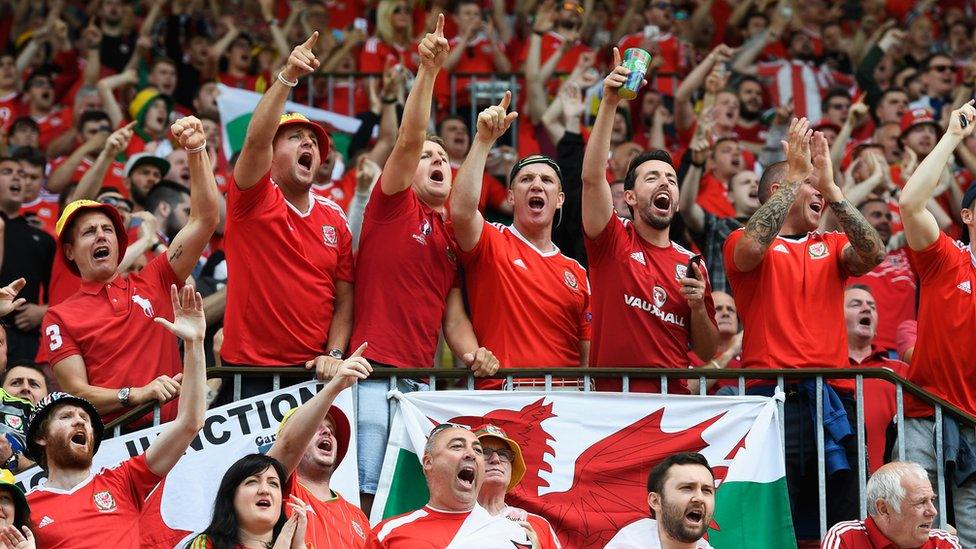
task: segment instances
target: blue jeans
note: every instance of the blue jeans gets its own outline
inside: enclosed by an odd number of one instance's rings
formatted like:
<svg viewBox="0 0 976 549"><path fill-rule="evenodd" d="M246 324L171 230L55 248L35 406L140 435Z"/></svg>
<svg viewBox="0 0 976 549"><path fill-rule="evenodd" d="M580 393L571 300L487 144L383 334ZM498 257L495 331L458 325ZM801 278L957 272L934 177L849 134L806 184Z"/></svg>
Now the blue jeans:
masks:
<svg viewBox="0 0 976 549"><path fill-rule="evenodd" d="M390 389L389 379L367 379L358 382L357 419L357 434L358 446L360 491L369 494L376 493L389 433L389 402L386 396ZM403 393L429 390L428 384L408 379L398 379L397 388Z"/></svg>

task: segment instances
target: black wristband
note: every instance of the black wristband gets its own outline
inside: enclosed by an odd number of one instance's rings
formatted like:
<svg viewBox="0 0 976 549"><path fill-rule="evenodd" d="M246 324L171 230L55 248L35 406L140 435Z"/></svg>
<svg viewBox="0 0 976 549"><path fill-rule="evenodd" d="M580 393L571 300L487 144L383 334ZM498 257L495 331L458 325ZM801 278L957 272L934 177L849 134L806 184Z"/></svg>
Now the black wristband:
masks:
<svg viewBox="0 0 976 549"><path fill-rule="evenodd" d="M381 101L383 104L387 104L387 105L396 103L398 102L398 98L396 97L392 97L394 98L382 98Z"/></svg>
<svg viewBox="0 0 976 549"><path fill-rule="evenodd" d="M543 31L538 31L533 29L532 32L532 33L541 37L545 35L545 32Z"/></svg>
<svg viewBox="0 0 976 549"><path fill-rule="evenodd" d="M691 160L690 165L699 168L704 168L705 163L704 162L700 163L695 163L693 160L692 162Z"/></svg>

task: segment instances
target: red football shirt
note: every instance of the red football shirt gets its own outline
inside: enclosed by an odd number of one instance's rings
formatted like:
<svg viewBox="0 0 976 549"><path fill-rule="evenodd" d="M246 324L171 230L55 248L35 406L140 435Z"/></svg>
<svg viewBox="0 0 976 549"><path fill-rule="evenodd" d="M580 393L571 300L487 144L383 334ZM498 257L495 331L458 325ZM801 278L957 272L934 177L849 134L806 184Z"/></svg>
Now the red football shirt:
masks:
<svg viewBox="0 0 976 549"><path fill-rule="evenodd" d="M336 281L353 282L353 263L350 232L343 212L335 203L309 192L309 209L303 213L286 201L281 191L271 178L270 171L254 186L242 192L235 183L228 185L226 230L223 245L227 256L228 290L221 358L231 364L273 366L301 364L325 352L334 309Z"/></svg>
<svg viewBox="0 0 976 549"><path fill-rule="evenodd" d="M365 210L356 267L359 275L355 290L355 320L350 349L355 349L365 341L370 342L364 357L384 364L401 367L432 367L447 297L451 288L459 286L456 245L448 234L443 217L423 203L411 188L393 195L385 195L378 181Z"/></svg>
<svg viewBox="0 0 976 549"><path fill-rule="evenodd" d="M878 320L878 328L874 343L884 349L896 349L896 328L906 320L914 320L916 315L915 304L915 296L917 287L916 276L909 261L906 249L900 249L888 253L880 265L866 275L849 279L848 284L863 284L869 288L877 304Z"/></svg>
<svg viewBox="0 0 976 549"><path fill-rule="evenodd" d="M586 272L576 261L561 254L558 249L543 253L522 236L515 227L485 222L478 242L472 250L460 254L464 271L472 324L480 345L490 349L499 360L502 368L523 367L571 367L580 365L580 341L590 340L590 290Z"/></svg>
<svg viewBox="0 0 976 549"><path fill-rule="evenodd" d="M124 164L117 161L113 161L108 169L102 182L101 187L112 188L116 190L126 198L130 198L130 193L125 181L124 168ZM84 156L76 168L70 179L70 183L76 184L80 182L85 173L94 165L94 161ZM65 155L52 160L49 164L48 170L48 174L52 173L68 159Z"/></svg>
<svg viewBox="0 0 976 549"><path fill-rule="evenodd" d="M696 203L708 212L718 217L735 217L735 210L729 197L728 190L725 184L710 171L703 176L701 180L699 192Z"/></svg>
<svg viewBox="0 0 976 549"><path fill-rule="evenodd" d="M140 518L146 498L162 479L148 468L144 454L122 462L114 467L100 470L71 490L63 490L41 486L28 493L27 500L31 510L31 528L38 547L82 549L87 548L140 548Z"/></svg>
<svg viewBox="0 0 976 549"><path fill-rule="evenodd" d="M735 245L744 235L744 229L738 229L729 236L724 247L724 263L744 330L742 349L743 368L843 368L848 362L847 338L843 307L843 293L848 276L842 264L842 251L848 240L844 234L835 232L821 233L813 232L799 239L790 239L779 236L773 241L760 264L750 272L741 272L736 268L733 256Z"/></svg>
<svg viewBox="0 0 976 549"><path fill-rule="evenodd" d="M416 72L419 62L419 55L417 51L417 44L411 44L408 49L397 44L388 44L376 36L366 40L360 52L359 59L359 72L378 73L383 72L389 62L402 64L412 72Z"/></svg>
<svg viewBox="0 0 976 549"><path fill-rule="evenodd" d="M836 549L885 549L897 546L882 533L871 516L864 520L838 522L828 531L822 543L822 547ZM941 529L933 528L929 530L928 540L918 549L961 549L962 547L957 537Z"/></svg>
<svg viewBox="0 0 976 549"><path fill-rule="evenodd" d="M51 141L52 141L62 133L68 130L72 127L72 110L66 107L57 108L47 115L35 120L39 127L39 146L42 150L46 150Z"/></svg>
<svg viewBox="0 0 976 549"><path fill-rule="evenodd" d="M910 256L919 276L921 289L918 318L918 335L908 379L927 391L972 414L976 414L976 386L971 382L976 373L976 346L970 344L976 331L976 297L973 292L976 281L976 258L968 247L940 232L937 241L921 252L909 251ZM905 416L910 417L930 417L933 413L932 409L909 394L905 394Z"/></svg>
<svg viewBox="0 0 976 549"><path fill-rule="evenodd" d="M864 409L868 454L869 474L884 464L884 453L886 445L886 429L896 414L896 388L892 383L880 379L864 378L862 388L864 396ZM907 378L909 365L899 360L888 359L883 348L875 347L870 355L859 363L850 357L849 362L851 368L884 368L892 371L902 377ZM856 390L856 380L844 380L852 393Z"/></svg>
<svg viewBox="0 0 976 549"><path fill-rule="evenodd" d="M687 368L689 364L691 308L681 292L680 279L685 276L688 261L694 254L674 243L665 248L655 246L639 236L633 223L612 215L607 225L596 239L585 239L593 288L593 336L590 351L590 365L594 367L654 367ZM630 391L651 392L661 391L659 380L631 379L629 387ZM597 378L597 388L601 390L621 391L621 380ZM714 318L714 307L706 271L701 265L706 282L705 304L710 318Z"/></svg>
<svg viewBox="0 0 976 549"><path fill-rule="evenodd" d="M262 93L269 87L272 81L272 77L269 73L265 72L254 75L246 75L242 77L235 77L228 73L220 73L218 76L220 82L229 87Z"/></svg>
<svg viewBox="0 0 976 549"><path fill-rule="evenodd" d="M356 169L348 169L340 179L336 180L331 180L320 185L312 185L312 192L329 199L336 203L343 211L347 211L355 192L356 178Z"/></svg>
<svg viewBox="0 0 976 549"><path fill-rule="evenodd" d="M560 73L571 73L576 64L581 54L592 51L589 47L582 43L577 43L564 53L556 65L555 72ZM542 41L540 55L540 65L544 65L548 59L560 49L565 41L563 36L554 31L549 31L542 37ZM517 59L516 67L523 67L528 55L529 47L529 42L526 41ZM550 83L550 89L558 87L558 81L554 81Z"/></svg>
<svg viewBox="0 0 976 549"><path fill-rule="evenodd" d="M492 46L490 42L482 33L468 43L460 60L453 70L454 72L475 73L482 73L486 76L475 80L481 82L489 82L496 71ZM451 71L442 70L437 77L434 90L436 102L443 108L448 108L451 104ZM455 78L455 106L471 106L471 91L469 85L473 79L467 77ZM454 37L449 42L452 50L459 47L460 37ZM504 44L499 43L499 47L504 55L505 49Z"/></svg>
<svg viewBox="0 0 976 549"><path fill-rule="evenodd" d="M181 285L165 254L153 260L141 272L116 277L109 283L82 281L80 290L60 304L51 307L43 318L41 329L44 339L40 345L39 360L56 366L58 362L73 355L79 355L84 359L89 385L114 389L132 386L138 387L148 384L160 375L174 376L182 371L182 364L175 336L152 320L156 317L172 319L174 315L170 293L171 284ZM162 406L162 421L169 421L176 416L176 399ZM121 411L101 416L106 423L121 415Z"/></svg>
<svg viewBox="0 0 976 549"><path fill-rule="evenodd" d="M59 214L59 208L57 195L46 195L43 193L30 203L25 203L21 206L20 215L36 217L42 224L42 229L56 239L56 224Z"/></svg>
<svg viewBox="0 0 976 549"><path fill-rule="evenodd" d="M13 119L17 117L22 108L22 104L19 98L19 92L13 92L0 98L0 129L6 132Z"/></svg>
<svg viewBox="0 0 976 549"><path fill-rule="evenodd" d="M513 548L527 547L525 531L517 524L501 516L492 516L483 508L476 505L472 511L455 512L438 510L429 506L382 521L373 529L377 539L370 547L377 548L402 549L440 549L450 546L463 547L509 547Z"/></svg>
<svg viewBox="0 0 976 549"><path fill-rule="evenodd" d="M306 535L306 546L318 549L363 549L376 539L370 528L369 521L361 510L333 492L333 498L325 501L320 500L301 483L296 475L292 475L287 484L287 492L310 505L312 512L308 516ZM286 506L286 515L290 517L293 513L291 506Z"/></svg>

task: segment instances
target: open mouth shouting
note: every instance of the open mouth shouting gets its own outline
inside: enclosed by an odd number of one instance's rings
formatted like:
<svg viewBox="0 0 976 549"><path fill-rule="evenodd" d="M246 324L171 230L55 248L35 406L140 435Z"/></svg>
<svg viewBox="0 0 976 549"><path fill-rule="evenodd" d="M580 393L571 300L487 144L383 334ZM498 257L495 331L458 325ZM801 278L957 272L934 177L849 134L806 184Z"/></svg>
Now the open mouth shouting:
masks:
<svg viewBox="0 0 976 549"><path fill-rule="evenodd" d="M260 498L255 502L255 506L263 510L271 509L272 505L272 502L270 498L264 497L265 498Z"/></svg>
<svg viewBox="0 0 976 549"><path fill-rule="evenodd" d="M430 180L434 182L441 183L445 182L445 175L443 169L439 168L436 168L430 171Z"/></svg>
<svg viewBox="0 0 976 549"><path fill-rule="evenodd" d="M107 259L110 255L111 251L108 245L99 245L94 248L92 256L96 261Z"/></svg>
<svg viewBox="0 0 976 549"><path fill-rule="evenodd" d="M80 446L86 450L88 445L88 440L87 433L83 430L76 430L72 435L69 440L72 445Z"/></svg>
<svg viewBox="0 0 976 549"><path fill-rule="evenodd" d="M670 215L673 202L670 193L665 189L658 192L652 196L651 205L658 215Z"/></svg>
<svg viewBox="0 0 976 549"><path fill-rule="evenodd" d="M809 204L809 208L815 213L817 218L821 217L824 207L824 202L821 200L815 200Z"/></svg>
<svg viewBox="0 0 976 549"><path fill-rule="evenodd" d="M540 195L528 197L527 204L530 210L534 212L541 212L545 209L546 203L546 199Z"/></svg>
<svg viewBox="0 0 976 549"><path fill-rule="evenodd" d="M470 464L464 465L458 473L456 478L459 486L466 491L473 490L476 476L474 466Z"/></svg>
<svg viewBox="0 0 976 549"><path fill-rule="evenodd" d="M11 194L18 197L21 195L23 188L20 184L16 183L10 185L8 189L9 189L10 194Z"/></svg>
<svg viewBox="0 0 976 549"><path fill-rule="evenodd" d="M705 524L704 522L705 516L705 512L703 507L698 507L690 510L684 516L686 526L691 530L696 531L704 528Z"/></svg>
<svg viewBox="0 0 976 549"><path fill-rule="evenodd" d="M298 156L297 164L306 170L311 171L313 159L313 154L309 151L304 151Z"/></svg>

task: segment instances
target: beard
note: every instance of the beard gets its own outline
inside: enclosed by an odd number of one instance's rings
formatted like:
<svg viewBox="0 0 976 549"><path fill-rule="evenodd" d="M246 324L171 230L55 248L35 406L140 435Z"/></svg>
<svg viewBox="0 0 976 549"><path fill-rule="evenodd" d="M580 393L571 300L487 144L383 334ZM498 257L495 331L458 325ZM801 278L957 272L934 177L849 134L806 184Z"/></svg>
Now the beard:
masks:
<svg viewBox="0 0 976 549"><path fill-rule="evenodd" d="M740 112L739 114L741 119L747 121L751 122L759 120L762 113L761 108L758 110L750 110L746 103L742 103L740 107Z"/></svg>
<svg viewBox="0 0 976 549"><path fill-rule="evenodd" d="M672 211L666 216L659 216L651 213L651 204L649 203L646 207L639 210L639 215L643 221L655 229L662 230L670 227L670 225L674 217L674 211Z"/></svg>
<svg viewBox="0 0 976 549"><path fill-rule="evenodd" d="M670 506L662 498L663 511L661 521L665 532L677 541L684 543L693 543L702 538L707 530L712 517L707 513L703 513L702 527L693 529L688 527L684 524L685 515L690 511L690 506L686 508L679 508L676 506Z"/></svg>
<svg viewBox="0 0 976 549"><path fill-rule="evenodd" d="M52 437L45 451L47 457L48 463L56 462L58 466L68 469L81 469L90 467L92 463L91 440L83 449L71 443L70 437L65 436L63 437ZM55 455L57 459L52 459Z"/></svg>

